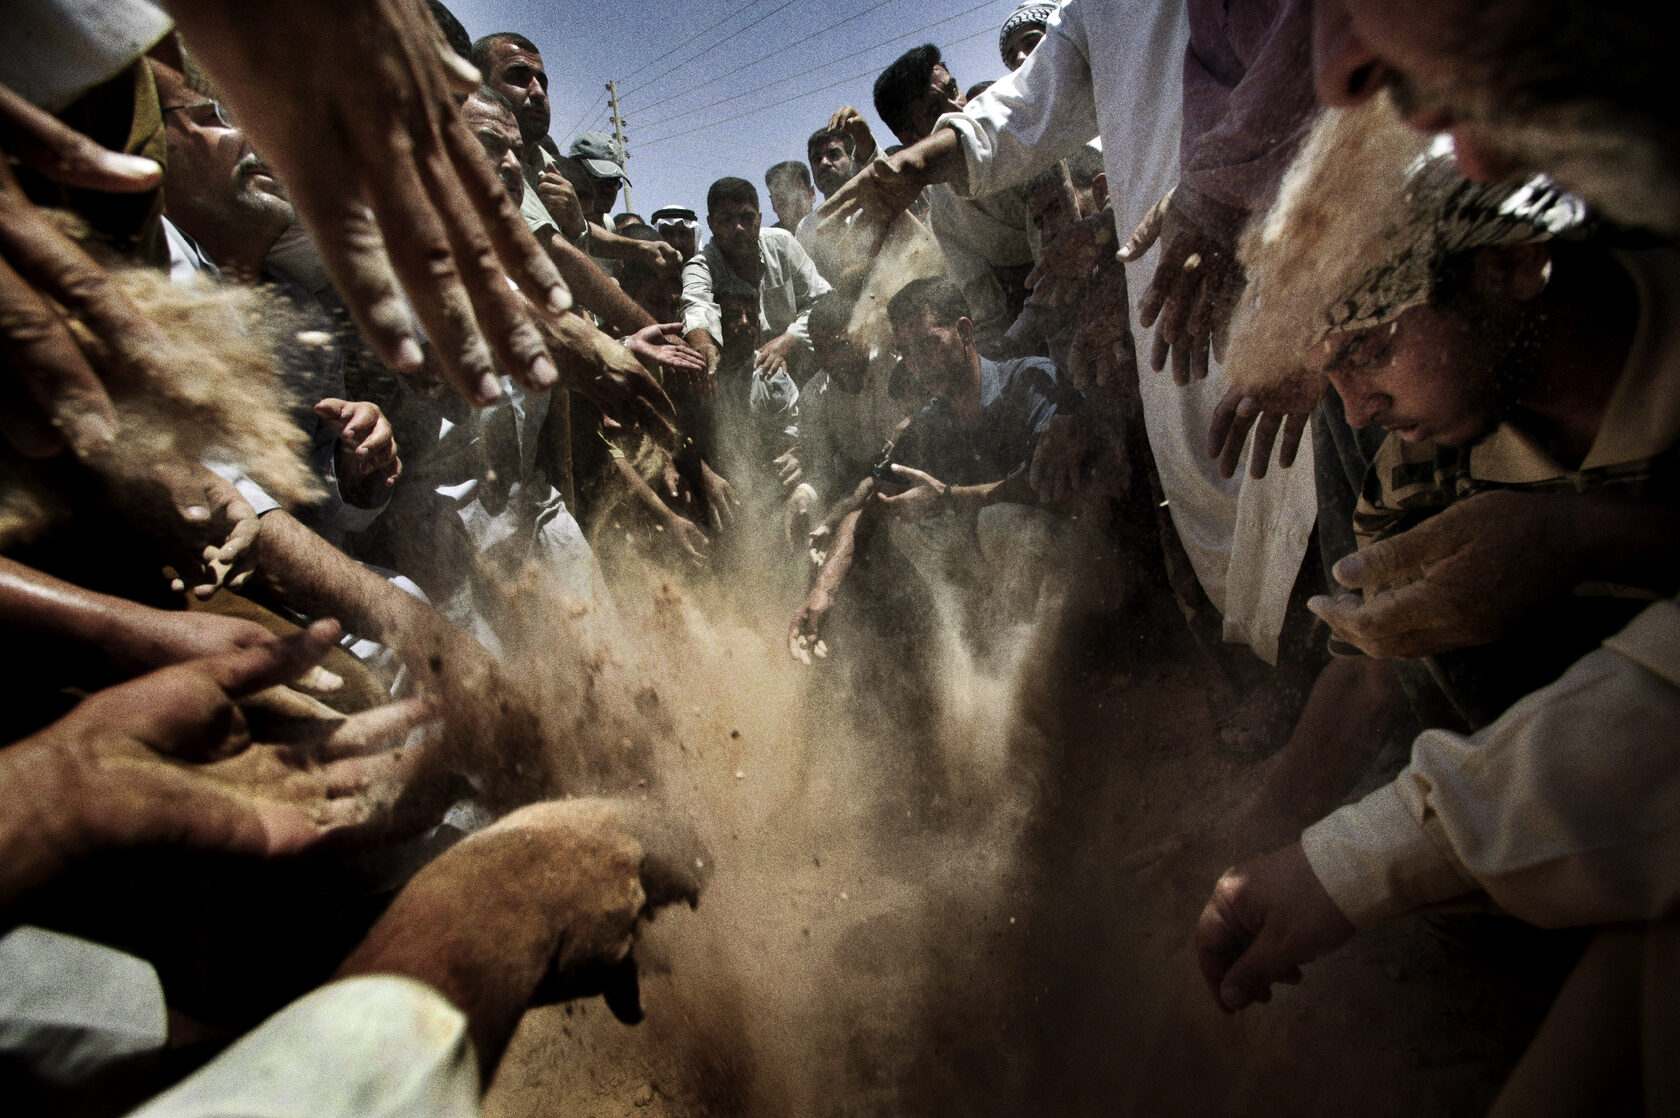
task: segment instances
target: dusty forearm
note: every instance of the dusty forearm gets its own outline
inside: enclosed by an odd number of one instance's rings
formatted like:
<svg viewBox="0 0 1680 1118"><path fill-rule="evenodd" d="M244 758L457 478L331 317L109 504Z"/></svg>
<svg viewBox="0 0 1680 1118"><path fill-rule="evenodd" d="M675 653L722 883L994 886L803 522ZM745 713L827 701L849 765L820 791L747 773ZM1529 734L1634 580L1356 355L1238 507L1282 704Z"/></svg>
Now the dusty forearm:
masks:
<svg viewBox="0 0 1680 1118"><path fill-rule="evenodd" d="M457 859L449 875L438 862L413 879L333 977L338 978L387 973L412 978L434 987L467 1015L486 1084L518 1020L553 960L562 932L536 902L542 891L536 887L521 894L511 889L497 890L497 904L487 904L463 883L472 879ZM495 880L505 868L487 860L483 866Z"/></svg>
<svg viewBox="0 0 1680 1118"><path fill-rule="evenodd" d="M420 625L443 624L426 606L347 556L280 509L265 514L256 546L258 576L286 606L309 617L334 617L349 631L391 643Z"/></svg>
<svg viewBox="0 0 1680 1118"><path fill-rule="evenodd" d="M650 515L661 521L672 514L670 510L628 458L614 457L613 462L615 473L636 504L640 506Z"/></svg>
<svg viewBox="0 0 1680 1118"><path fill-rule="evenodd" d="M841 519L835 530L833 543L828 556L816 578L813 593L820 591L831 597L835 596L853 564L860 534L867 539L872 527L872 517L867 523L863 510L857 510L849 513Z"/></svg>
<svg viewBox="0 0 1680 1118"><path fill-rule="evenodd" d="M964 514L975 513L987 506L1000 503L1036 504L1036 499L1026 473L1022 472L1000 481L967 486L950 486L948 498L954 510Z"/></svg>
<svg viewBox="0 0 1680 1118"><path fill-rule="evenodd" d="M938 128L931 135L888 158L900 175L907 176L918 188L949 182L965 177L965 167L959 134L951 128Z"/></svg>
<svg viewBox="0 0 1680 1118"><path fill-rule="evenodd" d="M615 331L621 334L629 334L655 323L652 317L636 303L582 251L561 236L550 237L548 247L549 255L570 287L577 304L597 314Z"/></svg>

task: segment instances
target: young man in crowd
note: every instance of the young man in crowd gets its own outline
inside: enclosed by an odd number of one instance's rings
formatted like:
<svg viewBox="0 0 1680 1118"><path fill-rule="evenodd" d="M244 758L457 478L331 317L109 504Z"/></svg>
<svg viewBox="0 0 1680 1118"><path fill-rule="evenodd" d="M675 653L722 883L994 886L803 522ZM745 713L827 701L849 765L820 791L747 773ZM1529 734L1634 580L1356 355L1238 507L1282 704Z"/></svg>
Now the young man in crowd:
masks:
<svg viewBox="0 0 1680 1118"><path fill-rule="evenodd" d="M931 188L929 225L942 250L953 278L959 283L973 311L977 342L982 353L995 357L1004 352L1003 340L1026 298L1024 282L1034 263L1025 203L1019 189L1009 189L975 198L959 198L942 184ZM877 77L873 91L876 111L902 144L911 145L929 136L940 116L961 111L966 103L955 78L948 72L935 45L925 44L902 55Z"/></svg>
<svg viewBox="0 0 1680 1118"><path fill-rule="evenodd" d="M884 347L865 347L853 339L849 330L856 304L837 291L828 293L814 304L808 323L817 371L800 394L799 458L802 471L798 485L789 496L784 515L784 532L789 548L801 548L814 527L839 521L859 485L871 477L871 470L906 419L916 411L922 402L912 377L896 354Z"/></svg>
<svg viewBox="0 0 1680 1118"><path fill-rule="evenodd" d="M770 167L765 176L766 187L777 221L773 227L796 233L799 226L814 208L815 194L810 174L804 164L797 161L785 161Z"/></svg>
<svg viewBox="0 0 1680 1118"><path fill-rule="evenodd" d="M1080 398L1048 359L1030 357L995 363L983 357L975 344L973 323L961 290L949 279L931 278L913 281L892 298L889 308L896 344L929 399L884 458L869 500L839 521L831 551L789 630L790 654L803 662L827 653L822 628L860 548L885 523L895 545L931 588L953 588L971 608L966 619L980 626L1034 613L1047 559L1058 534L1057 517L1037 505L1027 474L1041 432L1056 414L1078 410Z"/></svg>
<svg viewBox="0 0 1680 1118"><path fill-rule="evenodd" d="M704 250L684 265L682 309L685 341L706 356L709 368L715 371L721 355L722 325L715 292L728 286L758 292L758 326L764 334L753 365L767 375L786 369L797 379L810 348L804 321L816 299L831 289L792 234L780 229L762 229L757 191L749 181L733 177L716 180L707 191L707 222L712 235Z"/></svg>

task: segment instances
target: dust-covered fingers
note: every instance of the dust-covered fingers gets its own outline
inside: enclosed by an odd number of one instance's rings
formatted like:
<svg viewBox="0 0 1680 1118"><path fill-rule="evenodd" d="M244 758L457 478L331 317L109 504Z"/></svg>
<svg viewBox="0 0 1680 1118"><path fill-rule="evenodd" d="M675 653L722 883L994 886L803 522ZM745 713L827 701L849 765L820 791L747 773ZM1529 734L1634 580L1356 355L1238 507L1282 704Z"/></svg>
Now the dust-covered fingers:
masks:
<svg viewBox="0 0 1680 1118"><path fill-rule="evenodd" d="M317 760L325 762L380 753L402 745L410 731L441 716L436 707L425 699L415 697L391 703L339 719L321 719L295 725L284 743L306 750Z"/></svg>
<svg viewBox="0 0 1680 1118"><path fill-rule="evenodd" d="M1280 468L1290 468L1294 464L1303 438L1309 415L1292 412L1284 417L1277 448L1277 463Z"/></svg>
<svg viewBox="0 0 1680 1118"><path fill-rule="evenodd" d="M336 621L326 619L316 621L303 630L282 638L275 638L248 648L189 662L190 667L207 675L231 698L240 699L271 687L292 682L305 674L330 650L341 631Z"/></svg>
<svg viewBox="0 0 1680 1118"><path fill-rule="evenodd" d="M65 185L110 193L135 193L153 189L161 182L162 168L153 159L108 150L6 87L0 84L0 149L49 179Z"/></svg>
<svg viewBox="0 0 1680 1118"><path fill-rule="evenodd" d="M1266 477L1283 418L1280 414L1272 411L1265 411L1260 414L1254 428L1252 448L1250 456L1250 476L1258 479Z"/></svg>

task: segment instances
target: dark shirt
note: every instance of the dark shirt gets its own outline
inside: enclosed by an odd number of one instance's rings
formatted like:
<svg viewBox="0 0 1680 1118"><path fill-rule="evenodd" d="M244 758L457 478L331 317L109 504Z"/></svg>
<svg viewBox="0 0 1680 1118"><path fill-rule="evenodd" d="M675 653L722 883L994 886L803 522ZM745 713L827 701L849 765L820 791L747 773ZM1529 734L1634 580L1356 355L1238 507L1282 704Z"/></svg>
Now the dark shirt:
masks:
<svg viewBox="0 0 1680 1118"><path fill-rule="evenodd" d="M1006 479L1027 469L1044 426L1055 414L1077 410L1082 398L1049 359L1035 356L996 362L981 358L981 412L978 425L971 431L964 428L953 406L943 398L932 399L918 412L894 446L890 458L892 462L920 469L948 485L977 485Z"/></svg>

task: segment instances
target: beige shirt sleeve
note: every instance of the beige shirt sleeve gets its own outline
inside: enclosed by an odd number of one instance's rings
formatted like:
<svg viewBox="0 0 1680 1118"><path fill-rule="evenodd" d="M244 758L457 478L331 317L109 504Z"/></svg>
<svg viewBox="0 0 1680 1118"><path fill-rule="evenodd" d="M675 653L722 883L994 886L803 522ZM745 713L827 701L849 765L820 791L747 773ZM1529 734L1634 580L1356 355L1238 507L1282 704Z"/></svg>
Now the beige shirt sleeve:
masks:
<svg viewBox="0 0 1680 1118"><path fill-rule="evenodd" d="M1680 602L1657 602L1550 686L1525 697L1492 725L1470 737L1434 729L1418 737L1410 763L1393 782L1308 828L1301 839L1308 861L1345 916L1358 927L1480 890L1510 913L1541 926L1568 926L1653 918L1680 907Z"/></svg>

